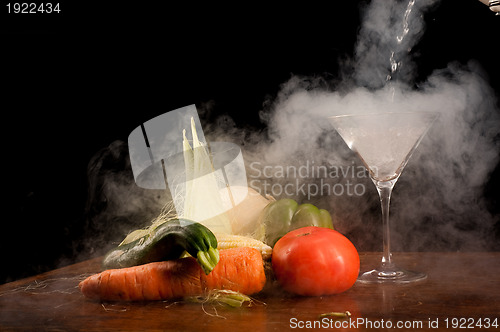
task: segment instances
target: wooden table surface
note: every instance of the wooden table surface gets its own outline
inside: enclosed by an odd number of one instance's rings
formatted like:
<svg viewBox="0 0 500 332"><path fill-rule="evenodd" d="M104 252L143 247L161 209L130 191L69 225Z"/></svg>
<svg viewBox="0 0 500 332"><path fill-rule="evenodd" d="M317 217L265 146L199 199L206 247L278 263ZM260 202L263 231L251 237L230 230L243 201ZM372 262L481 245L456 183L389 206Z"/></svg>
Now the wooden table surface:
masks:
<svg viewBox="0 0 500 332"><path fill-rule="evenodd" d="M296 297L285 294L270 283L262 293L255 296L255 303L250 307L233 308L217 305L186 302L102 303L86 299L78 290L78 282L92 273L98 272L100 262L98 258L51 271L40 275L0 285L0 331L226 331L278 331L313 326L338 330L395 330L417 331L451 329L465 327L483 330L489 325L491 329L500 330L500 253L447 253L395 253L393 257L399 266L425 272L429 275L425 281L407 285L367 285L356 283L350 290L338 295L319 297ZM360 253L362 270L376 264L380 258L380 253ZM329 312L343 312L347 310L351 313L351 320L318 319L319 314Z"/></svg>

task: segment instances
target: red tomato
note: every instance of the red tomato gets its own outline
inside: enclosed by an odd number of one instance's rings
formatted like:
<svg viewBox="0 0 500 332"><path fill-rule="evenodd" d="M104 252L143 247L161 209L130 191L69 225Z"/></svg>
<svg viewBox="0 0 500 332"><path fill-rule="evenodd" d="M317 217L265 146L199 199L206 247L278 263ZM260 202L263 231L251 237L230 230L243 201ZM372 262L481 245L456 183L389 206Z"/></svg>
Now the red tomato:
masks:
<svg viewBox="0 0 500 332"><path fill-rule="evenodd" d="M337 231L327 228L311 226L297 229L290 232L277 241L273 249L272 260L273 271L279 283L286 291L300 295L315 296L335 294L343 292L352 287L358 277L360 264L359 255L354 245L343 235Z"/></svg>

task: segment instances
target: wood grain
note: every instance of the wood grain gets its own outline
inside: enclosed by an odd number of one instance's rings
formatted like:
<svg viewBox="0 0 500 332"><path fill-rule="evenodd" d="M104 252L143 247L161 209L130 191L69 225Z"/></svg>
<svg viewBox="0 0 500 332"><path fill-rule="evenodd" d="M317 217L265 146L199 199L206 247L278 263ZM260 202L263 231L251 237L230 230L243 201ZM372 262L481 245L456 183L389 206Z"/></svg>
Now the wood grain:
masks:
<svg viewBox="0 0 500 332"><path fill-rule="evenodd" d="M317 320L321 313L351 311L351 319L360 324L347 325L345 330L365 330L370 321L376 331L390 324L394 327L399 322L418 325L407 330L429 330L436 331L446 328L445 319L451 324L451 318L481 319L500 320L500 253L456 253L448 252L443 253L394 253L394 260L403 267L428 273L427 281L408 285L365 285L356 283L351 289L341 294L322 297L301 297L291 296L281 291L277 285L269 283L263 292L255 296L256 302L250 307L232 308L187 302L101 303L84 298L77 289L78 282L91 273L99 272L100 258L78 263L39 275L9 283L0 286L0 331L221 331L229 328L233 331L280 331L304 324L335 324L335 321ZM380 253L360 253L362 269L366 269L377 263L380 258ZM429 322L438 323L438 328L429 328ZM323 325L322 327L335 327L335 325Z"/></svg>

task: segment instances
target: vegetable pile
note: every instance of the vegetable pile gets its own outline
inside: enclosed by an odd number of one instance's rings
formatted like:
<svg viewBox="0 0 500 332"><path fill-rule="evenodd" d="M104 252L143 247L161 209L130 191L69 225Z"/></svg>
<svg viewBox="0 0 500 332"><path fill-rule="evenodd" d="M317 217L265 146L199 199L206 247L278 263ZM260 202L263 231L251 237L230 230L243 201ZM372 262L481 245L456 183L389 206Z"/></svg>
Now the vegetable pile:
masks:
<svg viewBox="0 0 500 332"><path fill-rule="evenodd" d="M228 188L223 190L245 190L248 194L244 200L224 213L214 213L220 209L219 189L210 175L213 168L205 143L199 142L193 120L191 126L193 141L191 147L183 131L184 158L187 178L182 207L178 215L163 211L149 227L131 232L120 244L105 255L102 264L103 271L87 278L79 284L82 294L92 300L129 301L185 299L214 294L227 294L240 299L246 299L245 295L252 295L262 291L267 281L276 280L280 287L290 293L305 296L330 295L346 291L353 286L359 272L359 255L354 245L334 228L330 212L308 203L300 204L291 199L276 200L271 197L263 197L250 188Z"/></svg>

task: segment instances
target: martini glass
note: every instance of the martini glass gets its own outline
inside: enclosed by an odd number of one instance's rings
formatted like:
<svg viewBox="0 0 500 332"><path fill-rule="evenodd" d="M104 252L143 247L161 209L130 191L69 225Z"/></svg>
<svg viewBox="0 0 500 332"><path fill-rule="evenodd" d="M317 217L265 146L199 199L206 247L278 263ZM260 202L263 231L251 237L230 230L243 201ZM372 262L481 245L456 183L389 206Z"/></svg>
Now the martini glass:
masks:
<svg viewBox="0 0 500 332"><path fill-rule="evenodd" d="M422 280L427 277L424 273L409 271L399 268L393 263L390 245L389 209L392 190L413 153L436 118L438 114L423 112L413 112L411 113L385 113L350 115L344 115L329 117L331 123L352 151L356 152L368 170L371 178L378 191L381 203L383 232L383 254L381 262L377 268L360 274L358 281L366 283L407 283Z"/></svg>

